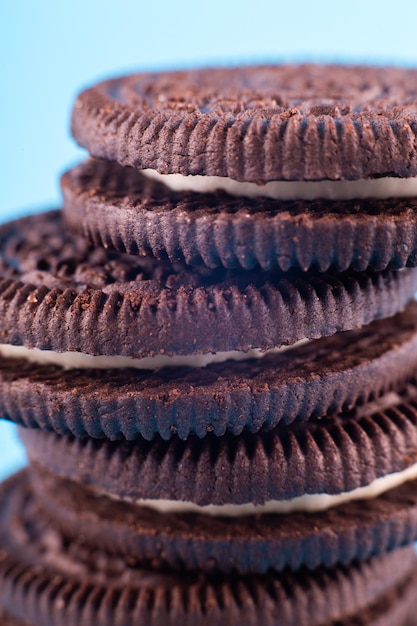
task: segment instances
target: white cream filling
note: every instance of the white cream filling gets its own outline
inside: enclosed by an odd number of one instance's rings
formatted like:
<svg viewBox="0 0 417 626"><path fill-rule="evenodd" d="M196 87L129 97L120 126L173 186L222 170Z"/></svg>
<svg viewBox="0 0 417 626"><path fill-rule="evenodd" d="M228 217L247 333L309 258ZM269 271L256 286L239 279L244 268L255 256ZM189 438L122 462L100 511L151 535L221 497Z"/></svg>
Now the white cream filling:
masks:
<svg viewBox="0 0 417 626"><path fill-rule="evenodd" d="M145 499L135 500L136 504L150 508L162 514L177 513L196 513L211 516L236 517L265 514L287 514L295 512L304 512L313 513L323 511L342 504L356 500L366 500L374 498L406 482L417 478L417 463L404 470L377 479L368 485L348 492L344 492L336 495L324 494L309 494L283 501L270 500L261 505L249 503L239 505L233 504L200 506L188 501L157 500Z"/></svg>
<svg viewBox="0 0 417 626"><path fill-rule="evenodd" d="M164 367L178 367L182 366L195 367L205 367L212 363L220 363L229 360L238 361L261 358L268 354L276 354L309 342L309 339L303 339L292 345L270 349L266 351L256 348L250 350L246 352L240 351L228 351L203 354L169 356L161 355L137 359L123 356L97 356L79 352L65 352L61 353L53 351L27 348L23 346L17 346L6 344L0 344L0 356L13 359L24 359L32 363L43 365L55 365L67 370L76 369L117 369L128 368L154 370Z"/></svg>
<svg viewBox="0 0 417 626"><path fill-rule="evenodd" d="M178 174L159 174L156 170L146 169L141 172L147 177L162 183L175 191L191 191L203 193L211 193L217 190L222 190L233 196L256 197L262 196L279 200L307 200L324 199L343 200L368 198L383 199L394 197L410 197L417 196L417 177L411 178L403 178L387 177L376 179L362 179L354 181L332 181L328 180L320 181L272 181L263 185L247 182L240 182L226 177L194 175L186 176Z"/></svg>

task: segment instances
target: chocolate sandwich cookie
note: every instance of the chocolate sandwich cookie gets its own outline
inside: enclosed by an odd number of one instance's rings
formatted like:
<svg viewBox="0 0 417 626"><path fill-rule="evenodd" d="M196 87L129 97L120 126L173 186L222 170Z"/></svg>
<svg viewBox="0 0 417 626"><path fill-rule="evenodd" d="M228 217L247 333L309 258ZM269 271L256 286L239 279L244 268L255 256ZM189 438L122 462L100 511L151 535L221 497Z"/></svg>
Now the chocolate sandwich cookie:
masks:
<svg viewBox="0 0 417 626"><path fill-rule="evenodd" d="M133 439L140 434L149 439L159 432L165 439L178 432L182 438L194 432L201 436L212 430L217 434L273 427L281 421L304 420L347 408L377 396L408 377L414 369L414 319L412 313L352 335L294 348L287 355L275 352L256 360L264 350L303 339L328 335L395 314L404 307L417 288L417 271L409 268L400 272L327 274L250 271L195 269L89 248L84 240L66 235L58 211L9 223L0 229L2 245L0 295L2 414L20 423L83 436ZM90 355L117 357L93 360ZM248 362L229 361L249 357ZM339 364L340 352L347 356ZM26 348L40 348L35 354ZM292 379L282 374L292 372ZM143 357L140 363L130 360Z"/></svg>
<svg viewBox="0 0 417 626"><path fill-rule="evenodd" d="M279 427L267 433L217 436L207 435L202 441L194 436L184 441L174 437L167 442L158 437L151 442L139 438L133 442L70 438L23 428L19 431L33 465L113 496L134 501L151 500L168 500L174 507L177 501L200 506L215 505L220 516L225 505L261 505L273 501L287 501L309 494L337 495L365 487L386 476L404 472L417 474L412 468L417 462L417 384L409 384L401 393L389 392L377 401L338 416L308 423Z"/></svg>
<svg viewBox="0 0 417 626"><path fill-rule="evenodd" d="M167 186L166 179L156 180L132 168L123 167L113 162L90 160L65 173L61 181L64 198L65 221L74 232L84 235L94 244L141 256L152 255L158 259L197 265L202 263L212 268L222 265L228 268L241 267L247 270L259 266L267 270L277 264L284 272L295 266L307 271L311 266L326 272L330 267L340 272L351 268L361 271L371 268L379 271L388 267L397 268L417 265L417 185L414 197L381 199L362 198L347 200L326 199L285 201L266 197L244 197L247 189L242 189L240 198L213 188L212 192L178 191ZM377 180L376 185L368 193L378 193ZM399 186L388 194L402 191Z"/></svg>
<svg viewBox="0 0 417 626"><path fill-rule="evenodd" d="M287 514L262 512L254 507L238 516L234 507L223 507L221 514L214 515L185 506L185 512L177 512L178 504L170 510L165 501L157 502L133 503L113 498L69 480L60 479L46 472L31 468L31 481L44 515L54 523L69 541L79 536L87 543L98 548L103 545L109 546L108 550L121 555L132 562L146 563L148 567L161 569L233 572L262 574L271 569L280 571L288 567L295 571L304 566L312 570L322 565L331 567L338 563L346 565L357 559L362 560L413 543L417 538L417 480L409 481L374 498L353 500L319 512L293 511ZM231 508L232 516L226 514Z"/></svg>
<svg viewBox="0 0 417 626"><path fill-rule="evenodd" d="M284 351L242 361L228 360L203 367L176 366L153 370L148 369L118 368L112 361L106 362L109 369L94 369L95 360L88 361L86 370L81 362L72 365L63 360L60 366L59 356L48 363L48 353L34 356L28 351L9 356L10 348L0 344L0 414L24 426L84 437L133 440L139 436L151 441L157 434L165 440L177 434L182 440L193 434L204 438L210 431L217 437L229 432L236 436L244 430L252 432L319 418L351 410L404 385L417 372L417 303L411 303L404 312L390 318L374 322L360 329L305 343Z"/></svg>
<svg viewBox="0 0 417 626"><path fill-rule="evenodd" d="M256 183L285 180L291 181L352 180L374 177L411 177L417 175L416 69L323 65L279 65L140 74L105 81L81 93L74 106L72 128L75 139L93 155L140 169L151 168L165 174L217 176Z"/></svg>
<svg viewBox="0 0 417 626"><path fill-rule="evenodd" d="M74 624L81 626L113 626L119 624L134 626L145 623L155 626L169 625L254 626L260 623L284 626L351 626L359 624L365 626L403 625L416 601L412 592L416 578L416 559L412 546L347 567L339 566L332 569L320 568L313 573L303 568L296 573L286 570L280 574L271 572L262 575L210 574L202 572L171 572L167 570L153 570L145 565L108 552L105 543L99 549L80 540L69 540L44 516L28 483L28 474L24 472L5 483L1 489L0 540L0 607L11 616L8 626L23 620L35 626L68 626Z"/></svg>
<svg viewBox="0 0 417 626"><path fill-rule="evenodd" d="M390 316L403 309L417 288L417 270L409 268L400 272L360 273L325 274L255 270L246 272L235 270L195 268L159 262L153 259L122 255L88 247L82 239L67 236L59 212L49 212L8 223L0 228L1 261L0 274L0 333L3 343L55 351L76 351L96 355L113 355L135 357L182 355L234 350L247 351L253 348L267 349L292 344L302 338L316 338L357 327L376 319Z"/></svg>
<svg viewBox="0 0 417 626"><path fill-rule="evenodd" d="M162 567L263 573L269 569L327 566L365 558L417 540L417 397L415 385L411 385L401 394L391 392L379 401L350 414L316 422L280 428L265 434L216 437L208 436L203 440L189 438L185 443L177 439L110 443L105 441L78 441L40 432L21 431L32 462L31 481L39 501L66 535L74 537L79 533L93 544L102 543L132 558Z"/></svg>

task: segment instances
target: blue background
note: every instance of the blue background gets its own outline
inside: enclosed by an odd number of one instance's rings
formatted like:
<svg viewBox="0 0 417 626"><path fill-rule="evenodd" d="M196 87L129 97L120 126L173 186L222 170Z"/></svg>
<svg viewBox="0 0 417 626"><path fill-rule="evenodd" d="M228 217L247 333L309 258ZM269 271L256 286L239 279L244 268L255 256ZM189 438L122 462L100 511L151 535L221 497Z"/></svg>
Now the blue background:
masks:
<svg viewBox="0 0 417 626"><path fill-rule="evenodd" d="M57 205L60 201L58 182L59 173L84 155L70 138L68 129L70 110L76 94L82 87L104 77L132 70L275 61L316 60L417 65L416 27L417 19L417 2L405 2L352 0L348 3L329 1L314 3L309 0L295 2L210 0L203 3L189 0L141 2L137 0L73 0L69 3L46 0L5 0L0 3L0 64L1 80L0 117L0 165L1 187L0 220ZM11 426L0 422L0 479L24 462L22 450L15 442L15 433Z"/></svg>

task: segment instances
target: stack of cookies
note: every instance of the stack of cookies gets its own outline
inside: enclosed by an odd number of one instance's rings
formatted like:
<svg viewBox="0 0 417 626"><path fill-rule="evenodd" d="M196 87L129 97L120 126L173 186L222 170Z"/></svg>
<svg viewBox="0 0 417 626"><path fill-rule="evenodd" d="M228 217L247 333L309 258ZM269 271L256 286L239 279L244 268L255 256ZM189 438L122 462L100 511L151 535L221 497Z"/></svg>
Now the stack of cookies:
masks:
<svg viewBox="0 0 417 626"><path fill-rule="evenodd" d="M135 75L107 81L83 92L75 103L72 127L75 138L92 156L62 176L64 209L25 218L0 226L0 414L18 423L30 460L29 468L9 479L1 488L0 531L0 625L47 626L337 626L402 626L415 624L417 563L412 543L417 537L417 305L413 300L417 281L417 70L303 65L208 70Z"/></svg>

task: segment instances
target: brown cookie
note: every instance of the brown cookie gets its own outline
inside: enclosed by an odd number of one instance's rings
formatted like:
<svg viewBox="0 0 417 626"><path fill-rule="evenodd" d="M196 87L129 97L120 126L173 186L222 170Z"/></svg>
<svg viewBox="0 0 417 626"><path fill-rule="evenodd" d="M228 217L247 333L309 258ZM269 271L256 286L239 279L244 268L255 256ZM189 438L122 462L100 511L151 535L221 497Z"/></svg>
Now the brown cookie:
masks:
<svg viewBox="0 0 417 626"><path fill-rule="evenodd" d="M213 69L131 75L103 82L81 93L74 106L72 128L76 140L94 156L112 160L141 169L152 168L162 173L214 175L258 183L276 180L349 180L385 176L417 176L416 69L311 65L271 66Z"/></svg>
<svg viewBox="0 0 417 626"><path fill-rule="evenodd" d="M409 268L398 272L326 274L254 270L250 272L201 268L190 269L182 265L176 265L88 248L83 239L70 238L63 227L60 212L50 212L7 223L0 228L0 336L5 343L58 351L80 351L95 355L120 355L134 357L204 353L232 350L246 351L253 347L264 349L293 343L302 338L316 338L363 325L375 319L387 317L403 309L417 289L417 270Z"/></svg>
<svg viewBox="0 0 417 626"><path fill-rule="evenodd" d="M20 620L30 621L33 626L112 626L116 625L135 626L145 623L155 626L256 626L260 623L278 626L350 626L403 625L415 601L411 589L415 584L416 557L411 547L345 567L321 568L312 573L304 568L295 573L286 570L280 574L271 572L261 575L212 575L201 572L173 572L149 569L145 565L108 552L106 543L98 549L80 540L69 540L45 517L29 488L25 472L8 481L1 489L0 536L0 607L14 617L7 618L5 626L20 625Z"/></svg>
<svg viewBox="0 0 417 626"><path fill-rule="evenodd" d="M33 465L30 474L31 484L42 507L66 536L72 538L82 536L89 545L102 546L137 561L161 568L248 573L265 573L270 568L279 571L287 567L296 570L303 566L313 569L321 565L332 567L337 563L348 564L357 559L362 560L414 542L417 538L417 480L409 481L373 499L353 500L321 512L294 512L286 514L251 514L238 517L208 515L204 513L163 513L147 506L114 499L73 481L59 478Z"/></svg>
<svg viewBox="0 0 417 626"><path fill-rule="evenodd" d="M337 414L360 406L404 385L406 380L414 376L417 366L417 303L411 303L404 312L388 319L377 321L360 329L313 341L278 354L269 354L260 359L236 362L231 360L205 367L166 367L158 370L108 369L66 370L56 365L36 364L23 359L0 358L0 414L29 428L40 428L82 438L87 437L131 440L140 437L150 440L159 435L166 440L177 434L182 440L193 434L204 438L210 431L218 437L228 432L237 435L245 430L253 432Z"/></svg>
<svg viewBox="0 0 417 626"><path fill-rule="evenodd" d="M284 202L266 198L237 198L221 192L211 193L176 192L130 168L125 168L113 162L89 160L63 175L61 182L64 199L65 221L73 231L86 237L95 245L142 256L151 254L158 259L197 265L202 263L212 268L222 265L228 268L241 267L248 270L260 265L265 271L276 265L285 271L295 266L307 271L311 266L326 272L330 267L340 272L351 268L360 271L370 268L380 271L388 267L396 269L406 266L415 266L417 262L417 198L380 200L367 199L346 201L326 200Z"/></svg>
<svg viewBox="0 0 417 626"><path fill-rule="evenodd" d="M168 442L156 437L151 443L140 438L132 442L111 442L107 440L75 439L34 430L19 429L30 459L37 467L105 493L135 501L140 499L186 501L202 506L252 503L260 506L266 502L288 500L309 494L338 494L367 486L377 479L406 470L417 462L417 385L411 383L401 394L390 392L379 400L349 413L309 423L279 427L269 433L215 436L207 435L202 441L194 436L182 441L175 437Z"/></svg>

